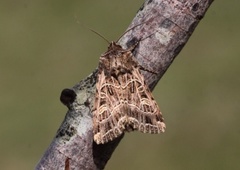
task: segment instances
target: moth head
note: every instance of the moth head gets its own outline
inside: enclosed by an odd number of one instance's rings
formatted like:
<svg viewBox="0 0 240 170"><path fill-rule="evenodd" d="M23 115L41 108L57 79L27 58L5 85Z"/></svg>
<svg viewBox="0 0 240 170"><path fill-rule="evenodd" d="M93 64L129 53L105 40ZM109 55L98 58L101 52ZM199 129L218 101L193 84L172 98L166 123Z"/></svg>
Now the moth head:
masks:
<svg viewBox="0 0 240 170"><path fill-rule="evenodd" d="M109 51L115 50L116 52L116 50L120 52L121 51L126 51L124 50L123 50L122 46L117 44L117 43L113 41L109 44L108 48L108 52Z"/></svg>

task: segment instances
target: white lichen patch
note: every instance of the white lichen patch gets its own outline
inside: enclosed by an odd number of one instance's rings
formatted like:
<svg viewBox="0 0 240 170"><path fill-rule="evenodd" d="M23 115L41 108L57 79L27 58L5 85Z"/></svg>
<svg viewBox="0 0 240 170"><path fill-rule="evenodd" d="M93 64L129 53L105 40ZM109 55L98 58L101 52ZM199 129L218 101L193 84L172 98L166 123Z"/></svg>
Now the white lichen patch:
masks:
<svg viewBox="0 0 240 170"><path fill-rule="evenodd" d="M173 33L170 32L169 29L163 28L159 28L155 34L156 40L157 38L159 42L164 45L168 45L168 44L172 38L173 34Z"/></svg>
<svg viewBox="0 0 240 170"><path fill-rule="evenodd" d="M79 136L85 135L89 130L90 129L92 128L92 122L93 124L92 119L93 118L88 117L90 118L81 118L79 121L79 123L77 127L77 132Z"/></svg>
<svg viewBox="0 0 240 170"><path fill-rule="evenodd" d="M77 103L82 104L89 98L89 95L87 91L87 88L85 88L77 92L77 98L76 96Z"/></svg>

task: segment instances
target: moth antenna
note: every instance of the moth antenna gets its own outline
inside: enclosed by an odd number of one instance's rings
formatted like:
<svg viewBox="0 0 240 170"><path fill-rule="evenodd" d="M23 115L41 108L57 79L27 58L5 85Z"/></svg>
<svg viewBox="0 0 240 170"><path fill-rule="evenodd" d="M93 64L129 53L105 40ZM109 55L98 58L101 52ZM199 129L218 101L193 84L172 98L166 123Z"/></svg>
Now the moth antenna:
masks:
<svg viewBox="0 0 240 170"><path fill-rule="evenodd" d="M106 38L96 31L88 27L88 29L102 38L109 44L111 43L106 39Z"/></svg>
<svg viewBox="0 0 240 170"><path fill-rule="evenodd" d="M96 31L89 27L83 23L79 21L79 19L75 16L76 21L77 23L82 25L84 28L88 29L94 33L99 36L103 39L109 44L111 43L102 35Z"/></svg>
<svg viewBox="0 0 240 170"><path fill-rule="evenodd" d="M148 22L149 21L144 21L146 22L143 22L139 24L135 25L127 30L118 38L116 42L117 42L127 33L137 27L143 24Z"/></svg>
<svg viewBox="0 0 240 170"><path fill-rule="evenodd" d="M144 22L139 24L138 24L125 31L117 40L116 42L118 42L124 35L138 26L143 25L141 24L146 23Z"/></svg>

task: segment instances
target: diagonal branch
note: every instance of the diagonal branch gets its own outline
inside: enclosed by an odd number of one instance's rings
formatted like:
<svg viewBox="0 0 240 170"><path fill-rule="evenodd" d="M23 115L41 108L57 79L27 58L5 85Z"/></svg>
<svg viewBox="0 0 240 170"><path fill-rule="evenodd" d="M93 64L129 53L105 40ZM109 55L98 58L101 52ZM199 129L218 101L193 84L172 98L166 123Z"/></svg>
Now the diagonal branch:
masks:
<svg viewBox="0 0 240 170"><path fill-rule="evenodd" d="M150 88L152 90L163 75L174 59L181 50L193 32L195 28L204 15L213 0L146 0L133 20L129 28L134 28L124 34L118 43L126 49L139 41L140 42L133 52L140 65L147 70L152 70L158 74L154 74L146 71L142 71L146 81ZM99 169L103 169L110 158L114 150L122 139L123 135L113 141L103 145L98 145L93 142L93 134L92 115L91 110L94 98L97 69L85 79L81 81L72 88L63 90L61 96L61 100L69 109L62 124L59 129L56 136L47 150L36 167L36 169L90 169L94 170Z"/></svg>

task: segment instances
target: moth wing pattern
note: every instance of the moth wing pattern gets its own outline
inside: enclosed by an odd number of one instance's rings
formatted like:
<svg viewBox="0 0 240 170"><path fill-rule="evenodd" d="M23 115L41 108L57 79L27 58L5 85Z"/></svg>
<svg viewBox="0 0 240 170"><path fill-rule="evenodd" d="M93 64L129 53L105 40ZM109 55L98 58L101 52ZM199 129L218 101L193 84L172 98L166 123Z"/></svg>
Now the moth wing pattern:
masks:
<svg viewBox="0 0 240 170"><path fill-rule="evenodd" d="M142 74L141 74L139 65L134 59L133 54L128 50L124 50L121 46L114 43L114 42L110 44L107 52L100 57L99 68L96 86L96 91L95 102L93 111L94 141L98 144L104 144L118 137L125 131L130 131L137 130L144 133L150 133L155 134L164 132L165 128L165 124L158 106L151 92L145 82Z"/></svg>

